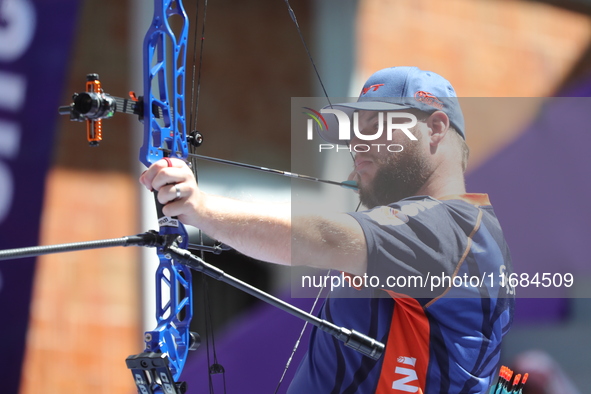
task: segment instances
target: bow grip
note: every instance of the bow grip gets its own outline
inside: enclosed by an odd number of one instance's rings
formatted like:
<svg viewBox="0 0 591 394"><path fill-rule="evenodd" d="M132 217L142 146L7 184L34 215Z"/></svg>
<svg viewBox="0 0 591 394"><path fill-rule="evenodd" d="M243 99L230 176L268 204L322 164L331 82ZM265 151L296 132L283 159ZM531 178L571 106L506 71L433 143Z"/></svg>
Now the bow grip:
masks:
<svg viewBox="0 0 591 394"><path fill-rule="evenodd" d="M180 222L177 217L168 217L163 213L163 209L164 205L159 202L157 195L158 191L153 191L153 194L155 202L157 214L158 224L160 228L165 227L179 228L182 224ZM183 228L177 230L180 235L185 235L186 233L185 229ZM178 243L186 243L186 240L184 240Z"/></svg>

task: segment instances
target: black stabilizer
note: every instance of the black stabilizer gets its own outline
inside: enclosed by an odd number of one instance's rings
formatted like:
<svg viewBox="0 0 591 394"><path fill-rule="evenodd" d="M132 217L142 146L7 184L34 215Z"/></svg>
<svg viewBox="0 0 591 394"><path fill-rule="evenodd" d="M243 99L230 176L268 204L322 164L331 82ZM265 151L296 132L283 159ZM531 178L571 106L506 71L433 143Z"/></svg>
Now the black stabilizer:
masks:
<svg viewBox="0 0 591 394"><path fill-rule="evenodd" d="M111 239L73 243L53 245L43 246L28 247L4 250L0 251L0 260L17 259L22 258L33 257L50 254L69 252L84 250L123 246L139 246L156 247L163 246L165 242L164 238L154 231L148 231L148 232L132 236Z"/></svg>
<svg viewBox="0 0 591 394"><path fill-rule="evenodd" d="M205 262L205 261L186 250L180 248L173 243L166 248L166 252L172 254L175 260L187 266L192 269L205 274L217 280L228 284L257 298L280 309L308 322L341 341L347 346L373 359L377 360L382 356L385 346L381 343L358 332L337 326L330 322L321 319L242 281L227 274L222 270Z"/></svg>

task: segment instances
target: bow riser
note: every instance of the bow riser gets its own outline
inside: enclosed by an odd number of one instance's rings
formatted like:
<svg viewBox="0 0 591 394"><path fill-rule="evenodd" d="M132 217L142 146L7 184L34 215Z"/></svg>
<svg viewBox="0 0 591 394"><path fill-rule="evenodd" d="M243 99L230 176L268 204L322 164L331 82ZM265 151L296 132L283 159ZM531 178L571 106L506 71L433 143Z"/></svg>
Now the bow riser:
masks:
<svg viewBox="0 0 591 394"><path fill-rule="evenodd" d="M181 0L155 0L153 20L145 36L143 60L144 74L144 96L137 98L133 93L130 99L116 98L104 93L97 74L87 75L86 93L74 94L74 101L70 106L60 107L59 113L70 116L71 120L87 122L87 137L91 146L97 146L102 137L101 120L111 117L116 111L138 115L144 126L144 135L139 160L148 167L169 154L185 161L188 157L185 111L185 94L186 52L189 22ZM188 330L193 314L192 299L191 270L185 266L175 262L162 246L157 249L159 262L155 277L156 285L156 329L145 333L144 338L146 346L143 353L128 357L126 362L133 375L138 391L143 394L183 394L187 386L182 382L178 382L190 349L197 345L198 338ZM185 249L188 245L187 229L176 219L162 215L162 206L156 198L159 232L166 245L173 244ZM171 21L180 27L174 29L171 25ZM171 54L173 60L166 60Z"/></svg>
<svg viewBox="0 0 591 394"><path fill-rule="evenodd" d="M180 0L155 0L153 21L144 38L144 120L144 141L140 151L140 161L148 166L165 157L164 148L171 149L178 158L186 160L188 155L186 136L185 103L184 98L186 59L186 49L188 33L188 19ZM154 392L175 393L185 391L177 384L193 340L189 327L193 313L192 304L191 271L186 266L174 262L160 247L158 253L160 262L156 274L156 329L145 333L146 347L143 354L166 355L164 365L157 367L140 364L146 377L151 381ZM160 235L175 238L180 247L186 248L188 243L187 233L183 225L175 218L168 218L162 214L162 207L156 199ZM176 34L170 24L172 17L183 20L181 29ZM136 383L140 392L147 386ZM137 364L131 371L137 377ZM172 52L173 62L166 59Z"/></svg>

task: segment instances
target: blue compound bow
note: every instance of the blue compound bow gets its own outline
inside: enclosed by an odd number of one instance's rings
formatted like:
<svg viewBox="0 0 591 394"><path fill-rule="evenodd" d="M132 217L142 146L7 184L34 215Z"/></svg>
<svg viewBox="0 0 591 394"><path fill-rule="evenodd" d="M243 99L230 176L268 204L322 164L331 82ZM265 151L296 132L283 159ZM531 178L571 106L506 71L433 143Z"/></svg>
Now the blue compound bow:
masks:
<svg viewBox="0 0 591 394"><path fill-rule="evenodd" d="M156 246L160 262L156 272L156 329L144 333L145 347L142 353L128 357L126 362L133 375L138 391L142 394L183 394L187 390L186 383L178 381L190 351L198 346L198 336L188 330L193 313L192 301L191 268L232 285L303 319L371 358L378 359L383 351L384 345L355 331L336 326L300 310L228 275L188 252L188 234L183 225L175 218L162 215L162 206L156 198L159 227L158 233L150 232L134 237L42 248L44 253L53 253L91 247L126 246L131 245ZM187 135L185 108L185 88L186 54L189 22L181 0L154 0L154 16L144 40L143 55L144 81L144 95L139 97L119 98L104 94L98 74L87 75L86 92L74 94L72 105L60 108L60 113L70 116L71 120L87 122L87 137L91 146L97 146L102 139L102 120L120 112L137 115L144 125L144 136L139 158L144 165L148 166L168 156L187 161L190 155L188 151L188 141L193 146L199 146L202 141L201 135L195 131ZM335 182L264 168L254 168L263 171L320 182L330 183L355 189L351 182ZM6 257L41 252L36 248L7 252ZM198 156L203 158L251 168L255 166ZM223 368L215 362L210 368L210 373L223 372ZM289 2L285 0L291 17L303 38ZM200 250L218 251L201 245ZM171 19L175 20L175 29L171 25ZM172 60L166 59L172 53Z"/></svg>

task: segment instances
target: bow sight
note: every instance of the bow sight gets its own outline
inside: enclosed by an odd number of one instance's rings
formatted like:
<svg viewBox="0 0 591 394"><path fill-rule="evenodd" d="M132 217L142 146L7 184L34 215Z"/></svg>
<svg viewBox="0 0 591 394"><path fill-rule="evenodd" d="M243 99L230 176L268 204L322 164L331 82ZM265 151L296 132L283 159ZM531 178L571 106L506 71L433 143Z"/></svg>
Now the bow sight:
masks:
<svg viewBox="0 0 591 394"><path fill-rule="evenodd" d="M74 102L67 106L63 106L59 108L60 115L70 115L70 120L79 121L86 121L87 125L87 136L90 146L97 146L102 139L102 119L110 118L117 110L117 99L104 93L99 78L99 74L87 74L86 92L82 93L75 93L72 98Z"/></svg>
<svg viewBox="0 0 591 394"><path fill-rule="evenodd" d="M104 92L98 74L87 74L86 91L79 93L74 93L72 97L73 102L68 106L62 106L58 108L61 115L69 115L71 121L86 121L87 125L87 138L90 146L98 146L100 141L102 141L102 120L110 118L117 112L137 115L140 121L143 121L144 115L144 109L143 96L137 97L134 92L130 92L130 98L122 98L112 96ZM203 137L201 133L197 131L192 131L187 137L187 142L193 146L198 147L203 143ZM152 107L152 114L157 120L162 118L162 109L154 104Z"/></svg>
<svg viewBox="0 0 591 394"><path fill-rule="evenodd" d="M86 76L86 91L81 93L74 93L72 97L73 102L68 106L59 107L59 113L62 115L69 115L72 121L87 121L87 136L90 146L97 146L102 139L102 120L110 118L117 112L137 115L140 121L143 121L144 113L143 96L137 97L134 92L130 92L130 98L122 98L109 95L104 92L98 74L93 73ZM162 110L155 106L152 107L152 115L156 118L162 118Z"/></svg>

